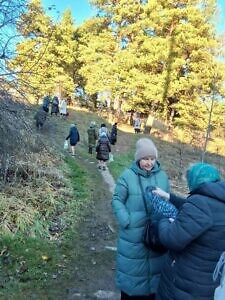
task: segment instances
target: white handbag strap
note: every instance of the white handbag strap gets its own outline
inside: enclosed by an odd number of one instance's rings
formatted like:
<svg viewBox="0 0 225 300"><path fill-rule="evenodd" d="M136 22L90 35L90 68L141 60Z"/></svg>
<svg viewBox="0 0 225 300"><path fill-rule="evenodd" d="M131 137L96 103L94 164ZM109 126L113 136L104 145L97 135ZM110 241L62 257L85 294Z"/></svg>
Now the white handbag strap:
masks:
<svg viewBox="0 0 225 300"><path fill-rule="evenodd" d="M221 280L220 284L222 285L225 284L225 253L224 251L221 255L219 260L215 268L213 275L213 280L216 281L219 276Z"/></svg>

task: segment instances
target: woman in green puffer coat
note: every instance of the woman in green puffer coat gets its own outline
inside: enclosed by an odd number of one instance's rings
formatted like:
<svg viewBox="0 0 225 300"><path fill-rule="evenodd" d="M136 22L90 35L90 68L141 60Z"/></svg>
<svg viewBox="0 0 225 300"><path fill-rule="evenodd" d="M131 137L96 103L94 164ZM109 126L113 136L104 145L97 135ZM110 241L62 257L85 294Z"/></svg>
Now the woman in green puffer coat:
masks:
<svg viewBox="0 0 225 300"><path fill-rule="evenodd" d="M117 250L116 286L121 290L121 300L130 299L154 299L160 277L161 268L164 261L165 255L148 250L144 245L142 241L142 237L147 218L140 186L139 179L140 178L144 191L147 186L157 186L169 192L169 185L168 178L165 172L160 169L160 164L157 160L158 155L157 150L153 142L150 139L142 138L137 141L136 147L135 160L129 168L125 170L118 180L116 186L113 196L112 203L113 210L119 224L119 234Z"/></svg>

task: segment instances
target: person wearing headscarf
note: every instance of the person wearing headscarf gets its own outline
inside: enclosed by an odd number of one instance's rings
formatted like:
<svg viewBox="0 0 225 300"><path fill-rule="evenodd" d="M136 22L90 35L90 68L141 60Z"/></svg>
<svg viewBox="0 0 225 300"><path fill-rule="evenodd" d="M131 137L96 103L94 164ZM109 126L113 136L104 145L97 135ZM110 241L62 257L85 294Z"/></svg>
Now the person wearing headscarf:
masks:
<svg viewBox="0 0 225 300"><path fill-rule="evenodd" d="M93 120L90 124L89 128L87 129L88 139L88 153L91 154L93 153L93 149L94 149L96 145L96 141L98 137L97 134L95 127L95 123Z"/></svg>
<svg viewBox="0 0 225 300"><path fill-rule="evenodd" d="M72 156L75 156L75 148L76 144L80 141L80 138L78 130L75 124L71 124L69 134L66 138L66 140L70 139L70 144L71 148Z"/></svg>
<svg viewBox="0 0 225 300"><path fill-rule="evenodd" d="M106 133L107 138L109 134L107 127L106 128L106 124L102 123L99 129L98 133L99 139L100 137L103 132Z"/></svg>
<svg viewBox="0 0 225 300"><path fill-rule="evenodd" d="M57 116L57 115L59 112L59 100L57 96L54 96L52 100L51 111L51 115L54 114Z"/></svg>
<svg viewBox="0 0 225 300"><path fill-rule="evenodd" d="M61 99L59 103L59 110L61 117L66 118L67 114L68 114L67 109L67 101L65 99Z"/></svg>
<svg viewBox="0 0 225 300"><path fill-rule="evenodd" d="M106 163L109 159L109 153L111 152L111 148L110 145L109 140L106 133L104 132L102 132L98 140L96 148L96 157L99 162L98 168L101 170L101 168L104 172L106 169Z"/></svg>
<svg viewBox="0 0 225 300"><path fill-rule="evenodd" d="M180 210L174 221L166 219L160 221L158 227L158 235L160 242L170 251L163 268L157 296L156 300L210 300L214 299L214 291L220 282L214 282L212 278L213 272L222 252L225 250L225 181L221 180L220 172L213 166L206 163L197 163L188 169L186 176L190 193L186 200L171 194L166 193L160 189L153 191L171 202Z"/></svg>
<svg viewBox="0 0 225 300"><path fill-rule="evenodd" d="M147 138L140 138L136 144L136 151L134 156L134 160L130 167L125 170L119 178L116 185L112 200L112 205L113 211L119 224L119 230L117 247L116 270L116 286L121 292L121 300L131 299L135 300L142 299L146 299L151 300L155 299L155 294L157 290L161 271L165 256L160 253L149 250L143 243L142 238L145 226L148 218L146 214L142 191L140 183L145 191L148 186L158 186L169 193L169 183L167 175L161 168L158 158L158 151L153 141Z"/></svg>
<svg viewBox="0 0 225 300"><path fill-rule="evenodd" d="M43 100L43 102L42 107L44 111L48 113L49 112L50 98L48 95L46 95Z"/></svg>

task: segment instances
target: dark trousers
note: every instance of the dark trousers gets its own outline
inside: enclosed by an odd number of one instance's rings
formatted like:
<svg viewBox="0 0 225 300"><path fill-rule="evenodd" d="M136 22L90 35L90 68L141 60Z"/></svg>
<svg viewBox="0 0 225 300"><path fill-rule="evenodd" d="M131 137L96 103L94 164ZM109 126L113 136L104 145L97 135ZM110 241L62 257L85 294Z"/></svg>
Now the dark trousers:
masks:
<svg viewBox="0 0 225 300"><path fill-rule="evenodd" d="M122 290L121 293L121 300L155 300L155 294L153 294L146 296L130 296L125 293Z"/></svg>
<svg viewBox="0 0 225 300"><path fill-rule="evenodd" d="M135 134L136 134L140 133L140 129L138 128L134 128Z"/></svg>

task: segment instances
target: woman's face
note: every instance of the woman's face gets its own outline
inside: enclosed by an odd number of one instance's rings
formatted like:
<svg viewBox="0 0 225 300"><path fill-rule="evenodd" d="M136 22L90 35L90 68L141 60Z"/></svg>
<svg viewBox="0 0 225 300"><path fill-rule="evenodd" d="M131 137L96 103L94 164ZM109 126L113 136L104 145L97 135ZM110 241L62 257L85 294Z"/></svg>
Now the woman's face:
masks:
<svg viewBox="0 0 225 300"><path fill-rule="evenodd" d="M156 158L149 156L150 157L146 157L140 160L139 162L140 168L144 170L149 171L153 168L156 161Z"/></svg>

